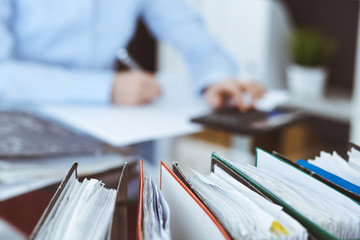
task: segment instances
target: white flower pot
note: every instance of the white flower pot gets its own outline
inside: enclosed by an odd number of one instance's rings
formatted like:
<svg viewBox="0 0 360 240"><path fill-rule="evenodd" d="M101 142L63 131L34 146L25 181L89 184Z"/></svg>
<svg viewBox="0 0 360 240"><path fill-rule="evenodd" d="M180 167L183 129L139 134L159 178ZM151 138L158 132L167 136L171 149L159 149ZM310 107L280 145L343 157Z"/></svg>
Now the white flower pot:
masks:
<svg viewBox="0 0 360 240"><path fill-rule="evenodd" d="M293 64L287 68L287 80L288 88L291 94L297 97L319 98L323 97L325 86L327 76L327 72L325 68L320 67L316 68L310 67L305 67Z"/></svg>

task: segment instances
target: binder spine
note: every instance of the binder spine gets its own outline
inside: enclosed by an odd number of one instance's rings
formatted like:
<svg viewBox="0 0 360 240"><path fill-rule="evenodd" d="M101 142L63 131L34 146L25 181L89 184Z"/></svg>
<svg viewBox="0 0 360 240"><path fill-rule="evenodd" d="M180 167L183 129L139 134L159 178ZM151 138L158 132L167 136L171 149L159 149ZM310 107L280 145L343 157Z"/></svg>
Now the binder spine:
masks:
<svg viewBox="0 0 360 240"><path fill-rule="evenodd" d="M139 196L138 209L137 228L137 240L142 240L143 238L142 232L142 228L143 204L143 162L144 161L140 160L140 163L139 168L140 166L139 173Z"/></svg>

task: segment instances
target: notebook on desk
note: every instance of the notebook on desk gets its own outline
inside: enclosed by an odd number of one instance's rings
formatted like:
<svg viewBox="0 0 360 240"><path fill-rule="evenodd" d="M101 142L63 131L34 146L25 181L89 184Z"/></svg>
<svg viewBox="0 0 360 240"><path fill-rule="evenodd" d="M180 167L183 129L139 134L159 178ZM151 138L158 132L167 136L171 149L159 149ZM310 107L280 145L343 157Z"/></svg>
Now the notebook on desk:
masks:
<svg viewBox="0 0 360 240"><path fill-rule="evenodd" d="M116 148L98 139L59 123L52 119L44 117L32 111L25 109L0 109L0 202L37 189L57 183L67 171L67 166L75 161L81 163L79 171L80 175L100 173L117 167L121 165L126 161L131 162L135 153L124 148Z"/></svg>
<svg viewBox="0 0 360 240"><path fill-rule="evenodd" d="M105 143L95 138L70 128L66 126L45 118L41 117L30 111L19 109L12 109L8 110L0 110L0 135L1 139L0 146L0 158L21 158L59 156L79 154L91 154L103 152Z"/></svg>
<svg viewBox="0 0 360 240"><path fill-rule="evenodd" d="M192 122L201 124L207 127L215 128L223 130L234 133L245 134L251 134L266 133L297 122L306 118L306 116L301 110L285 108L277 108L273 110L269 111L262 111L255 109L253 109L243 113L234 107L217 110L209 114L197 117L191 119Z"/></svg>

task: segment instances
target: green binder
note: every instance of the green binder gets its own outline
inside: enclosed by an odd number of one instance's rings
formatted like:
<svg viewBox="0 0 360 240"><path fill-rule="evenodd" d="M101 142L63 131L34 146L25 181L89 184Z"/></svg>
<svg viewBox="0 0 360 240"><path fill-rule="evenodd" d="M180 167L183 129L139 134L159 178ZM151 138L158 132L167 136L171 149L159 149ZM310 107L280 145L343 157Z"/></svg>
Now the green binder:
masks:
<svg viewBox="0 0 360 240"><path fill-rule="evenodd" d="M212 159L219 161L224 164L230 168L262 193L267 197L277 204L282 206L285 212L294 218L306 228L311 235L318 239L339 239L322 228L304 216L292 207L280 199L276 196L270 191L259 184L244 173L238 169L226 160L215 153L212 154ZM256 150L256 161L255 165L257 168L259 164L258 159L259 153L264 154L269 154L275 159L279 161L278 164L286 164L285 168L292 168L308 176L322 184L325 188L329 187L318 180L307 174L303 172L279 158L258 148ZM359 205L359 203L349 198L336 190L332 189L335 191ZM287 170L294 171L289 169Z"/></svg>

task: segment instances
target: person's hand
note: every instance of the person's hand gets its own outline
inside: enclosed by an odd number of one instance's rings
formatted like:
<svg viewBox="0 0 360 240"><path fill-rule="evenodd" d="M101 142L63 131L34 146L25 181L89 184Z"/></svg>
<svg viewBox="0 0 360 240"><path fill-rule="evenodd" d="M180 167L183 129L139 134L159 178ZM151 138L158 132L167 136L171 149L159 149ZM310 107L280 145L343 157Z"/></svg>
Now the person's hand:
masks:
<svg viewBox="0 0 360 240"><path fill-rule="evenodd" d="M254 102L261 97L265 92L264 88L255 82L242 82L236 79L231 79L211 85L207 87L204 93L206 100L215 108L219 108L228 104L235 105L240 111L245 111L254 106ZM244 102L244 97L248 97L252 97L251 98L249 103Z"/></svg>
<svg viewBox="0 0 360 240"><path fill-rule="evenodd" d="M159 96L161 91L160 86L156 80L153 74L143 71L125 71L123 72L118 72L115 77L113 85L112 97L112 101L114 104L129 105L139 105L148 103L154 100Z"/></svg>

